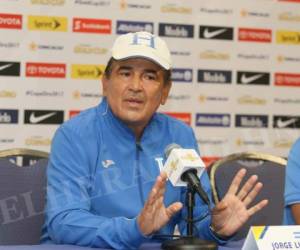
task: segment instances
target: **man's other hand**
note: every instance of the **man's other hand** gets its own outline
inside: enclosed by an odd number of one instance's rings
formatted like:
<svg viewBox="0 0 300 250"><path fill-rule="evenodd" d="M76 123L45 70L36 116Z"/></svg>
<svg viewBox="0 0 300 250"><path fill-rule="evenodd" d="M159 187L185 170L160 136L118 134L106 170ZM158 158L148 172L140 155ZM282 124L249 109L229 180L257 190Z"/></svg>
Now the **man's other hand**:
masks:
<svg viewBox="0 0 300 250"><path fill-rule="evenodd" d="M157 178L155 183L143 208L137 219L138 224L142 234L146 236L151 234L157 231L161 228L166 224L167 224L171 217L176 213L181 210L182 206L183 206L181 202L176 202L165 208L164 201L164 195L166 187L167 175L163 170Z"/></svg>

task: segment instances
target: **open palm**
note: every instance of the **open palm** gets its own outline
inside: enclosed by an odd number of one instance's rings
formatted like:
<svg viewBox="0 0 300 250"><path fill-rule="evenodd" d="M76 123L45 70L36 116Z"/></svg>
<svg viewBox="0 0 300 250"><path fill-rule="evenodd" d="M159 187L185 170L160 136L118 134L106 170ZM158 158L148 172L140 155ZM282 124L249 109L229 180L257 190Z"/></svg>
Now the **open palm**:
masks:
<svg viewBox="0 0 300 250"><path fill-rule="evenodd" d="M257 176L255 175L251 176L239 191L240 184L246 173L246 169L242 169L237 173L232 182L230 186L228 191L224 197L214 208L212 214L212 226L214 231L220 235L228 237L238 231L241 227L249 218L251 216L261 209L267 205L268 200L263 200L253 206L249 208L249 205L253 200L261 189L263 185L259 182L257 182Z"/></svg>

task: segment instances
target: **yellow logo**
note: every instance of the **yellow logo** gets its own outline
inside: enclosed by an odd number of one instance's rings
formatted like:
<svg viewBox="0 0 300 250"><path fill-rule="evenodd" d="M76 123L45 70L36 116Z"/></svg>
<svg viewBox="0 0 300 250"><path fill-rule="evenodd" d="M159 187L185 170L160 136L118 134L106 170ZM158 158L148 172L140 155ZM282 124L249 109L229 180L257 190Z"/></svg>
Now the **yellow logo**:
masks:
<svg viewBox="0 0 300 250"><path fill-rule="evenodd" d="M279 30L276 33L276 42L279 44L300 44L300 32L293 31Z"/></svg>
<svg viewBox="0 0 300 250"><path fill-rule="evenodd" d="M239 98L238 97L238 102L239 104L256 105L266 105L267 101L265 99L249 96L251 95L245 95L243 96Z"/></svg>
<svg viewBox="0 0 300 250"><path fill-rule="evenodd" d="M248 12L244 9L243 8L240 12L240 14L242 17L246 17L248 14Z"/></svg>
<svg viewBox="0 0 300 250"><path fill-rule="evenodd" d="M170 167L172 171L172 172L177 170L178 160L174 161L172 161L170 165Z"/></svg>
<svg viewBox="0 0 300 250"><path fill-rule="evenodd" d="M280 13L278 17L279 20L284 21L296 22L300 22L300 15L297 15L290 12L282 12L284 13Z"/></svg>
<svg viewBox="0 0 300 250"><path fill-rule="evenodd" d="M236 142L236 145L240 147L243 146L263 146L265 143L261 140L257 139L259 140L250 139L252 140L244 140L240 138L237 138L235 142Z"/></svg>
<svg viewBox="0 0 300 250"><path fill-rule="evenodd" d="M65 4L65 0L31 0L31 4L41 5L45 5L60 6Z"/></svg>
<svg viewBox="0 0 300 250"><path fill-rule="evenodd" d="M280 55L277 56L277 60L280 64L281 63L284 61L284 56Z"/></svg>
<svg viewBox="0 0 300 250"><path fill-rule="evenodd" d="M46 16L28 16L28 29L31 30L47 31L51 31L66 32L67 30L67 21L68 21L66 17Z"/></svg>
<svg viewBox="0 0 300 250"><path fill-rule="evenodd" d="M107 53L108 51L108 49L107 48L95 47L94 47L90 45L80 44L81 45L76 45L74 48L74 53L79 54L91 54L102 55Z"/></svg>
<svg viewBox="0 0 300 250"><path fill-rule="evenodd" d="M200 95L198 99L200 103L204 103L206 100L207 99L206 96L202 95Z"/></svg>
<svg viewBox="0 0 300 250"><path fill-rule="evenodd" d="M40 136L35 136L25 139L25 145L30 146L50 146L51 144L51 139Z"/></svg>
<svg viewBox="0 0 300 250"><path fill-rule="evenodd" d="M38 46L36 43L33 42L29 44L29 49L32 51L36 51Z"/></svg>
<svg viewBox="0 0 300 250"><path fill-rule="evenodd" d="M81 95L81 94L78 90L74 90L76 91L73 91L73 98L77 100L80 99Z"/></svg>
<svg viewBox="0 0 300 250"><path fill-rule="evenodd" d="M255 239L256 241L259 240L262 234L265 230L266 227L264 226L254 226L253 228L252 226L252 231Z"/></svg>
<svg viewBox="0 0 300 250"><path fill-rule="evenodd" d="M192 12L192 8L188 7L181 6L177 6L174 4L166 4L168 5L161 6L161 12L164 13L170 13L187 14L191 14Z"/></svg>
<svg viewBox="0 0 300 250"><path fill-rule="evenodd" d="M90 79L92 80L101 79L105 69L105 65L88 65L78 64L74 64L72 65L71 74L71 78L76 79Z"/></svg>
<svg viewBox="0 0 300 250"><path fill-rule="evenodd" d="M236 145L238 146L242 146L243 144L243 142L239 137L236 141Z"/></svg>
<svg viewBox="0 0 300 250"><path fill-rule="evenodd" d="M194 154L188 153L182 157L183 160L196 161L198 158L193 155Z"/></svg>
<svg viewBox="0 0 300 250"><path fill-rule="evenodd" d="M4 90L0 91L0 98L15 98L17 94L16 93L15 91L11 91Z"/></svg>
<svg viewBox="0 0 300 250"><path fill-rule="evenodd" d="M208 50L201 52L199 56L201 60L202 59L206 59L219 60L230 60L230 54L221 52L216 52L212 50Z"/></svg>
<svg viewBox="0 0 300 250"><path fill-rule="evenodd" d="M125 0L121 0L120 3L120 8L121 10L125 10L127 7L127 2Z"/></svg>
<svg viewBox="0 0 300 250"><path fill-rule="evenodd" d="M288 140L284 139L280 140L274 142L274 147L277 148L291 148L292 144L293 146L293 141Z"/></svg>

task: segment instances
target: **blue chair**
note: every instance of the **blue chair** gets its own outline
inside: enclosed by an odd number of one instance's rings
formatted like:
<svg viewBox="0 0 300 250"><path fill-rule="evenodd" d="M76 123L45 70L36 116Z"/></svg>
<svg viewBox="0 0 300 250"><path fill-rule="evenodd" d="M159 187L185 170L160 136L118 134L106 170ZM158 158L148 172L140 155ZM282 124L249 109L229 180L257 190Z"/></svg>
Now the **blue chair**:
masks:
<svg viewBox="0 0 300 250"><path fill-rule="evenodd" d="M251 225L281 225L283 216L284 206L284 188L286 159L279 157L267 154L252 152L247 153L243 153L233 154L223 158L211 164L209 172L214 201L217 203L224 197L236 173L242 168L248 169L242 184L253 174L258 175L259 181L263 183L263 188L252 203L249 205L251 206L259 201L263 199L268 199L269 203L266 207L252 216L233 238L233 240L240 240L246 237Z"/></svg>
<svg viewBox="0 0 300 250"><path fill-rule="evenodd" d="M0 245L10 245L39 244L41 229L44 222L44 211L46 192L46 171L48 160L48 154L40 151L28 150L24 149L20 150L11 150L0 151ZM21 156L25 159L35 159L35 162L29 161L31 165L24 166L20 167L11 161L11 157Z"/></svg>

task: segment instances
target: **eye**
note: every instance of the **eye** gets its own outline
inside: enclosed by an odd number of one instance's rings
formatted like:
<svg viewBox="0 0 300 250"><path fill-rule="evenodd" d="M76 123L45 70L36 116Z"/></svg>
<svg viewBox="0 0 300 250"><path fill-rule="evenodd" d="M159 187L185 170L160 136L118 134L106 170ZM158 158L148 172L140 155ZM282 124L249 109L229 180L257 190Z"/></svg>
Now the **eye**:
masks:
<svg viewBox="0 0 300 250"><path fill-rule="evenodd" d="M157 75L156 74L151 72L146 72L148 73L145 73L143 77L145 80L152 81L156 81L157 79Z"/></svg>
<svg viewBox="0 0 300 250"><path fill-rule="evenodd" d="M129 77L131 74L132 73L128 70L121 70L120 72L119 70L119 75L123 76L124 77Z"/></svg>

